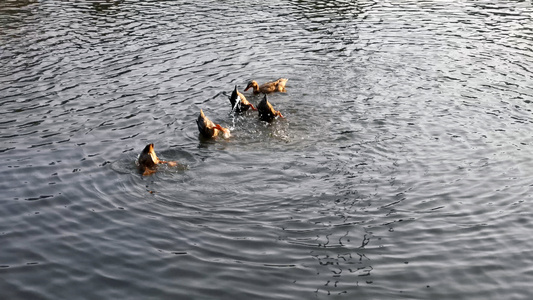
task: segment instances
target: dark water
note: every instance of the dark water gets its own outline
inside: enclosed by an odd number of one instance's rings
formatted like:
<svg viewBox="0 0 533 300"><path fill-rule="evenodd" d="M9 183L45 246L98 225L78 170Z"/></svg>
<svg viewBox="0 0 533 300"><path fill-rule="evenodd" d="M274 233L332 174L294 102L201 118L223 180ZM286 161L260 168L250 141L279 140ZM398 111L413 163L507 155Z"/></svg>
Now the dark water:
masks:
<svg viewBox="0 0 533 300"><path fill-rule="evenodd" d="M0 289L3 299L527 299L533 294L532 184L533 60L533 8L529 1L213 1L10 1L0 1L0 175ZM249 80L266 81L288 77L287 94L273 94L268 99L287 117L268 125L258 121L255 112L232 118L228 98L235 84L243 89ZM146 144L153 142L161 159L180 161L179 168L162 167L154 176L140 177L135 168L136 157ZM199 141L195 120L201 108L214 121L232 129L233 136L230 140ZM251 102L257 104L261 97L248 95Z"/></svg>

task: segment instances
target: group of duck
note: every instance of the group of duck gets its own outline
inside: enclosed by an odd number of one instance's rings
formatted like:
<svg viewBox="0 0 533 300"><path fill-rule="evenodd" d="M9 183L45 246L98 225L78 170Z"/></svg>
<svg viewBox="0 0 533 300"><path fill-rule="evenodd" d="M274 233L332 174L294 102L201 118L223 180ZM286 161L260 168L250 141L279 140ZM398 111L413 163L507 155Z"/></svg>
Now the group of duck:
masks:
<svg viewBox="0 0 533 300"><path fill-rule="evenodd" d="M231 103L233 112L240 113L250 110L258 111L259 119L270 123L277 117L284 118L280 111L275 110L271 104L267 99L266 94L277 92L286 92L285 86L288 79L280 78L280 79L259 85L256 81L250 81L244 91L253 88L253 94L258 94L263 93L264 97L256 107L246 99L246 97L235 87L229 99ZM149 175L157 172L157 164L166 164L170 166L176 166L178 162L172 161L164 161L159 159L156 154L154 148L154 144L150 143L143 150L139 156L138 161L139 170L144 175ZM212 122L204 113L201 108L200 114L196 122L201 136L205 138L212 138L217 137L221 132L224 138L230 138L230 130Z"/></svg>

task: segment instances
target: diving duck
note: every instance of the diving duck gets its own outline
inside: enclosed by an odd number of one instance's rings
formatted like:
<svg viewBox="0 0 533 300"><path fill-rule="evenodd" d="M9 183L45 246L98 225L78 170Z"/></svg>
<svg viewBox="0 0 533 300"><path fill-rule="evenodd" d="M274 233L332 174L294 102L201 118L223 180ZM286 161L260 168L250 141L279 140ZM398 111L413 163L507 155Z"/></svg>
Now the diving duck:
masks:
<svg viewBox="0 0 533 300"><path fill-rule="evenodd" d="M203 112L203 110L201 110L198 118L197 121L198 128L201 135L206 138L211 138L215 137L221 132L223 133L223 137L227 139L228 138L230 137L230 130L221 126L221 125L213 123L212 121L207 118Z"/></svg>
<svg viewBox="0 0 533 300"><path fill-rule="evenodd" d="M154 145L155 144L151 143L145 147L142 151L138 159L138 164L140 170L144 176L152 174L156 172L157 166L158 164L162 164L164 163L170 166L176 166L178 162L170 161L164 161L159 159L156 154L154 150Z"/></svg>
<svg viewBox="0 0 533 300"><path fill-rule="evenodd" d="M258 104L257 109L259 113L259 118L263 121L272 122L273 119L277 116L284 118L280 111L278 111L274 110L273 106L268 102L266 94L265 95L262 101Z"/></svg>
<svg viewBox="0 0 533 300"><path fill-rule="evenodd" d="M231 95L229 99L231 103L232 107L232 108L235 112L240 113L246 111L251 108L253 110L258 110L249 102L248 102L244 95L237 90L237 86L235 86L235 88Z"/></svg>
<svg viewBox="0 0 533 300"><path fill-rule="evenodd" d="M265 83L260 86L259 86L257 82L253 80L247 84L249 85L243 90L246 91L250 88L253 88L253 92L254 94L265 93L282 92L286 92L285 86L288 79L282 78L279 79L275 81Z"/></svg>

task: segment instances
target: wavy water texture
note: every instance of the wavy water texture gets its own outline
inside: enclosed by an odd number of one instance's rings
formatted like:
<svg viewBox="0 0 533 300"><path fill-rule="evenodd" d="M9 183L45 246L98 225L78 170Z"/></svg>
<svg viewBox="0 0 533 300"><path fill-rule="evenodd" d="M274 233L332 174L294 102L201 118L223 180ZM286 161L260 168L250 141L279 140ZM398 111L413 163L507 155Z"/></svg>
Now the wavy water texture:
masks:
<svg viewBox="0 0 533 300"><path fill-rule="evenodd" d="M529 2L451 1L225 1L35 1L11 0L0 3L0 148L4 163L1 168L0 233L0 289L5 299L336 299L340 298L381 299L528 299L532 277L530 248L532 165L530 158L532 113L531 62L533 8ZM242 91L250 80L263 82L288 77L287 92L268 95L269 101L286 116L268 124L259 120L255 111L233 116L228 98L235 85ZM141 176L134 161L147 143L153 143L160 159L178 161L178 167L162 166L155 175ZM232 138L205 140L199 137L196 121L201 108L213 121L231 129ZM248 100L256 105L264 96L245 93Z"/></svg>

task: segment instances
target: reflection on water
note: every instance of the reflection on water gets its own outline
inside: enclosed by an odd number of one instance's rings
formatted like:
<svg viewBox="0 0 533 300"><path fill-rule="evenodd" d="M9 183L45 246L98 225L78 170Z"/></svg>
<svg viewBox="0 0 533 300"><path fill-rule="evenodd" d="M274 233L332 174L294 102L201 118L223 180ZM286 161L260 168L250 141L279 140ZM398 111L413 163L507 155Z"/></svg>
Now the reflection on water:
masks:
<svg viewBox="0 0 533 300"><path fill-rule="evenodd" d="M524 299L529 295L531 244L528 234L531 173L530 151L531 97L531 4L527 2L464 2L280 1L269 2L97 1L65 2L53 1L5 1L0 4L0 95L0 152L3 157L0 210L1 289L6 299L118 298L197 299L288 299L358 297L364 299L414 299L443 298ZM255 111L234 115L228 98L235 85L242 89L252 79L262 82L288 77L287 93L269 94L269 101L286 116L269 123L260 121ZM156 144L160 158L180 162L178 167L163 166L152 177L139 175L134 161L147 143ZM201 108L213 121L232 130L231 139L200 139L195 121ZM247 99L255 105L263 98L246 92Z"/></svg>

